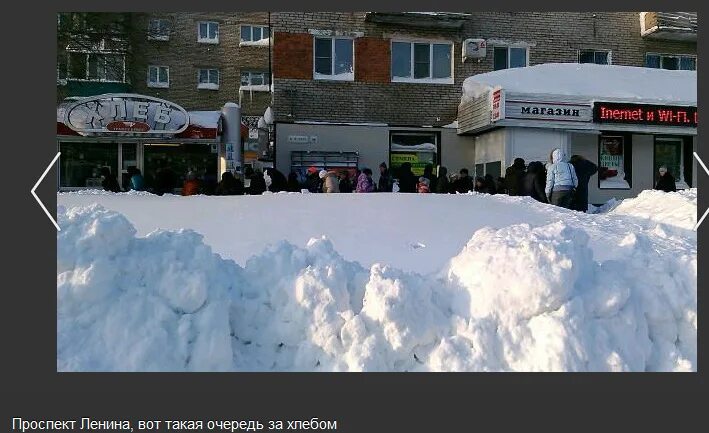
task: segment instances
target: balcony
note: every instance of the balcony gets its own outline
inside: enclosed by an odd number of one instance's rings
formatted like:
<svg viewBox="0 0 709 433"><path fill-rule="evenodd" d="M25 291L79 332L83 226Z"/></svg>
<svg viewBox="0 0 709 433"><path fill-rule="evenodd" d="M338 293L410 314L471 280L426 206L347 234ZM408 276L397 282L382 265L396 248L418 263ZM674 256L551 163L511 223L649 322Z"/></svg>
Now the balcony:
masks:
<svg viewBox="0 0 709 433"><path fill-rule="evenodd" d="M642 37L650 39L695 42L697 41L697 12L640 12L641 32Z"/></svg>

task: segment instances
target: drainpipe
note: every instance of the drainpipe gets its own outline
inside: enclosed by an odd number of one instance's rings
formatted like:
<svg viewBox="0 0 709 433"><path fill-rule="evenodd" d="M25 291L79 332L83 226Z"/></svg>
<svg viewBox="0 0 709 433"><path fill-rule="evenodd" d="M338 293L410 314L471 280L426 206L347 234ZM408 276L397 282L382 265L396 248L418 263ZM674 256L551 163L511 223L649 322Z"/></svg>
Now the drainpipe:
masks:
<svg viewBox="0 0 709 433"><path fill-rule="evenodd" d="M271 81L270 84L271 102L270 106L274 107L275 91L274 79L272 71L272 49L273 33L271 27L271 13L269 10L268 15L269 44L269 77ZM276 168L276 123L274 120L273 124L268 127L269 132L268 136L269 146L270 148L270 142L273 141L272 153L271 158L273 162L273 167Z"/></svg>

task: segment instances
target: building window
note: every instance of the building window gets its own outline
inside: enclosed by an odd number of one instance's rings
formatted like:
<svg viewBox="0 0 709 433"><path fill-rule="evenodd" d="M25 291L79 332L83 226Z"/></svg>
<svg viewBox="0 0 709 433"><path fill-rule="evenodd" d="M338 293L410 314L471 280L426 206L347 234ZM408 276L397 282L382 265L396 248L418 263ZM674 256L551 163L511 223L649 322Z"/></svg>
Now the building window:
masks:
<svg viewBox="0 0 709 433"><path fill-rule="evenodd" d="M648 53L646 56L646 67L652 68L672 70L696 70L696 64L697 58L693 55L678 55L660 54Z"/></svg>
<svg viewBox="0 0 709 433"><path fill-rule="evenodd" d="M390 166L396 177L398 169L402 164L406 162L410 163L413 173L417 176L421 176L424 172L426 165L430 164L435 168L439 161L439 134L434 132L405 132L398 131L390 133Z"/></svg>
<svg viewBox="0 0 709 433"><path fill-rule="evenodd" d="M148 68L148 87L157 88L169 88L169 67L163 66L158 66L150 65Z"/></svg>
<svg viewBox="0 0 709 433"><path fill-rule="evenodd" d="M219 69L204 69L199 69L198 76L198 89L215 90L219 89Z"/></svg>
<svg viewBox="0 0 709 433"><path fill-rule="evenodd" d="M265 91L269 91L269 78L268 73L263 72L245 71L241 71L241 89L244 90Z"/></svg>
<svg viewBox="0 0 709 433"><path fill-rule="evenodd" d="M240 39L240 45L268 45L269 39L269 28L266 26L242 25L240 29L241 36Z"/></svg>
<svg viewBox="0 0 709 433"><path fill-rule="evenodd" d="M514 47L504 46L502 47L496 46L493 51L494 59L494 70L499 70L511 68L524 67L528 66L528 47Z"/></svg>
<svg viewBox="0 0 709 433"><path fill-rule="evenodd" d="M314 79L354 81L354 59L353 40L349 38L324 38L316 37L314 40Z"/></svg>
<svg viewBox="0 0 709 433"><path fill-rule="evenodd" d="M125 82L125 58L123 54L103 53L75 52L69 52L67 57L66 72L66 76L67 80L84 81L109 82ZM62 70L64 65L60 63ZM62 75L63 71L59 73Z"/></svg>
<svg viewBox="0 0 709 433"><path fill-rule="evenodd" d="M198 25L198 42L205 43L217 44L219 40L219 24L216 22L200 22Z"/></svg>
<svg viewBox="0 0 709 433"><path fill-rule="evenodd" d="M392 41L392 54L391 61L392 81L399 82L423 82L449 84L453 84L452 67L452 43L435 43Z"/></svg>
<svg viewBox="0 0 709 433"><path fill-rule="evenodd" d="M632 186L632 166L631 145L625 136L617 135L601 135L599 139L599 156L598 173L599 189L630 189Z"/></svg>
<svg viewBox="0 0 709 433"><path fill-rule="evenodd" d="M148 40L156 40L167 41L169 40L170 32L171 25L169 20L165 19L152 19L149 21L148 34Z"/></svg>
<svg viewBox="0 0 709 433"><path fill-rule="evenodd" d="M607 64L611 64L611 51L607 50L579 50L579 63L584 63Z"/></svg>

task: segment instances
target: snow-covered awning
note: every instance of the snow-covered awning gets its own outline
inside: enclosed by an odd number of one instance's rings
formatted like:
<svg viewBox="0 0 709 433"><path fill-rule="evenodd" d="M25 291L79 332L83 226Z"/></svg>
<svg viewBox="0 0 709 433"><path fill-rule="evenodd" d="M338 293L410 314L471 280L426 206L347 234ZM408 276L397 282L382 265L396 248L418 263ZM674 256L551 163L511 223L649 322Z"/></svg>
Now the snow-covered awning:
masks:
<svg viewBox="0 0 709 433"><path fill-rule="evenodd" d="M521 68L508 69L471 76L464 81L462 98L458 111L458 134L469 134L500 126L523 126L570 129L594 129L639 130L654 132L671 128L680 134L696 134L697 78L696 71L676 71L638 67L567 63L553 63Z"/></svg>

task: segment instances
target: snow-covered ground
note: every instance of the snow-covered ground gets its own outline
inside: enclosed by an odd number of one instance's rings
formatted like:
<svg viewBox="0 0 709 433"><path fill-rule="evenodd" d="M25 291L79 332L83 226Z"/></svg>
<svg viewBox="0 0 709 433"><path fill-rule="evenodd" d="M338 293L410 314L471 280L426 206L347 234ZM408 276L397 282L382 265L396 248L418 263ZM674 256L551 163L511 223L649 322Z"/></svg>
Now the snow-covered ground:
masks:
<svg viewBox="0 0 709 433"><path fill-rule="evenodd" d="M229 197L159 197L146 194L76 193L58 194L59 223L57 268L58 338L57 368L62 371L183 371L241 370L256 371L692 371L696 370L697 304L696 189L678 193L644 192L637 198L609 204L595 214L582 214L536 203L530 198L481 195L355 194L275 194Z"/></svg>

